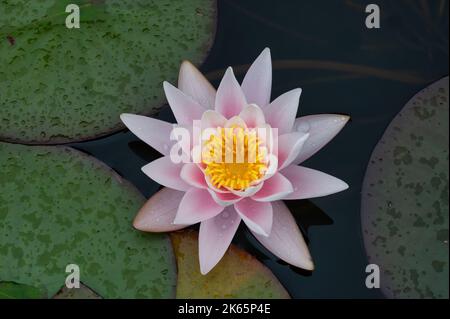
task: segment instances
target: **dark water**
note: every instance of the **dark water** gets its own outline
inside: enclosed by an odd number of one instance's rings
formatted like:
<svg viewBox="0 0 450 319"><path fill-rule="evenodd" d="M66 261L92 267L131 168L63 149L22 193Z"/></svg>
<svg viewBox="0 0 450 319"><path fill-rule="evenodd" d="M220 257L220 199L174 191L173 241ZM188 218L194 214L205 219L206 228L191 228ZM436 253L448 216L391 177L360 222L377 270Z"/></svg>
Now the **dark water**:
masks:
<svg viewBox="0 0 450 319"><path fill-rule="evenodd" d="M208 58L201 68L217 87L219 79L216 73L229 66L237 66L251 63L264 47L270 47L274 63L274 72L272 98L293 88L301 87L303 91L298 115L325 113L341 113L351 115L352 119L345 129L324 149L306 162L305 166L324 171L345 180L351 187L345 192L319 199L289 203L291 208L309 241L310 250L317 269L311 273L294 268L281 262L256 242L244 227L240 228L234 242L248 250L271 269L294 298L382 298L380 291L367 289L365 285L365 268L367 264L360 227L360 193L365 170L372 151L388 124L410 98L422 88L448 74L448 1L375 1L381 7L381 29L366 29L364 22L365 18L364 7L371 2L351 1L263 1L221 0L219 4L218 28L214 45ZM73 144L76 148L86 151L108 164L139 188L146 197L152 195L159 187L141 172L140 167L160 156L129 132L122 132L95 141ZM158 117L167 120L174 121L170 111L166 105ZM234 70L241 79L243 67Z"/></svg>

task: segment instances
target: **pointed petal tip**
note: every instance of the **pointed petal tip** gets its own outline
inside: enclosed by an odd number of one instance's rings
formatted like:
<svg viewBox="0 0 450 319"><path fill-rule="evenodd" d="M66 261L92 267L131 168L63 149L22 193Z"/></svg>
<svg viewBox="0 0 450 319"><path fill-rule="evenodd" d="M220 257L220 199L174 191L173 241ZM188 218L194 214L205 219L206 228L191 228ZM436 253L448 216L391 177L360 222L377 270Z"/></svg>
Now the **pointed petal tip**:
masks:
<svg viewBox="0 0 450 319"><path fill-rule="evenodd" d="M214 261L214 259L209 258L205 258L205 256L200 257L199 255L200 272L202 275L206 275L213 270L216 266L222 260L223 256L221 256L218 260ZM200 252L200 241L199 243L199 254ZM224 251L226 252L228 249L228 248Z"/></svg>
<svg viewBox="0 0 450 319"><path fill-rule="evenodd" d="M135 229L140 231L144 231L141 219L137 216L139 216L138 214L134 219L132 225L134 229L135 227Z"/></svg>
<svg viewBox="0 0 450 319"><path fill-rule="evenodd" d="M235 75L232 67L231 66L227 67L227 68L223 77L224 78L228 76L233 76L231 77L235 78Z"/></svg>
<svg viewBox="0 0 450 319"><path fill-rule="evenodd" d="M122 121L131 115L133 114L127 113L121 113L120 116L120 118Z"/></svg>
<svg viewBox="0 0 450 319"><path fill-rule="evenodd" d="M308 259L310 260L305 261L301 268L305 269L306 270L313 271L315 270L315 266L313 261L311 260L313 259Z"/></svg>
<svg viewBox="0 0 450 319"><path fill-rule="evenodd" d="M235 115L238 115L247 104L247 100L241 86L237 80L234 74L232 67L228 67L219 85L215 99L215 110L220 113L227 118L229 118Z"/></svg>
<svg viewBox="0 0 450 319"><path fill-rule="evenodd" d="M170 89L174 86L172 84L167 81L163 81L163 86L164 90L169 89Z"/></svg>
<svg viewBox="0 0 450 319"><path fill-rule="evenodd" d="M121 113L123 114L119 114L121 115L119 116L122 123L126 126L127 126L127 121L130 117L131 114L125 113Z"/></svg>
<svg viewBox="0 0 450 319"><path fill-rule="evenodd" d="M309 271L314 271L315 269L315 265L311 257L309 256L305 257L307 258L297 259L296 260L284 261L291 265L295 267Z"/></svg>
<svg viewBox="0 0 450 319"><path fill-rule="evenodd" d="M181 67L190 67L195 66L188 60L182 60L181 65Z"/></svg>
<svg viewBox="0 0 450 319"><path fill-rule="evenodd" d="M335 180L336 186L335 192L334 192L331 194L330 195L338 193L346 190L349 189L350 186L344 181L336 177L329 175Z"/></svg>
<svg viewBox="0 0 450 319"><path fill-rule="evenodd" d="M347 190L349 188L349 184L348 184L345 182L341 180L342 184L342 190L341 191Z"/></svg>
<svg viewBox="0 0 450 319"><path fill-rule="evenodd" d="M302 94L303 90L300 88L296 88L292 90L291 91L297 100L300 100L300 98ZM299 101L298 102L299 104Z"/></svg>
<svg viewBox="0 0 450 319"><path fill-rule="evenodd" d="M315 265L311 257L309 255L307 258L295 260L287 261L285 261L292 265L299 268L310 271L314 271L315 269Z"/></svg>
<svg viewBox="0 0 450 319"><path fill-rule="evenodd" d="M154 226L148 224L140 217L136 216L134 220L133 219L132 227L136 230L143 232L154 233L162 232L166 232L169 230L164 230L158 229ZM183 224L179 224L180 226ZM150 229L153 228L155 229Z"/></svg>
<svg viewBox="0 0 450 319"><path fill-rule="evenodd" d="M212 270L214 266L210 267L212 266L208 266L200 264L200 272L202 275L206 275Z"/></svg>
<svg viewBox="0 0 450 319"><path fill-rule="evenodd" d="M265 47L261 52L258 58L256 59L260 58L258 59L267 59L271 64L271 51L269 47Z"/></svg>
<svg viewBox="0 0 450 319"><path fill-rule="evenodd" d="M227 67L225 72L222 78L222 79L231 76L235 77L234 74L233 70L231 66Z"/></svg>
<svg viewBox="0 0 450 319"><path fill-rule="evenodd" d="M342 122L342 126L343 126L352 118L348 115L342 114L334 114L335 118L336 117L335 121L338 122Z"/></svg>
<svg viewBox="0 0 450 319"><path fill-rule="evenodd" d="M120 115L120 120L127 126L128 126L129 121L134 118L137 117L144 116L130 113L123 113L121 114Z"/></svg>

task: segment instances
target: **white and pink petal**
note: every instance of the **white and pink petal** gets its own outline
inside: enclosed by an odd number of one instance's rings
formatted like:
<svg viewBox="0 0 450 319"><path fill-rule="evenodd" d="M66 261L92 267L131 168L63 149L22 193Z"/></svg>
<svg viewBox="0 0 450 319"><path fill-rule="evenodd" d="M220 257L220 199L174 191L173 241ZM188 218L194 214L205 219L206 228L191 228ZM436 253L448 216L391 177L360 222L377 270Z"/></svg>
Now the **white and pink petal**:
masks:
<svg viewBox="0 0 450 319"><path fill-rule="evenodd" d="M205 176L201 169L196 164L192 163L185 163L180 171L180 175L181 179L191 186L199 188L204 188L204 189L208 188L208 186L205 179Z"/></svg>
<svg viewBox="0 0 450 319"><path fill-rule="evenodd" d="M253 103L263 107L270 103L272 80L272 66L270 50L269 48L265 48L252 64L244 77L242 84L242 89L249 103Z"/></svg>
<svg viewBox="0 0 450 319"><path fill-rule="evenodd" d="M309 137L309 133L296 132L280 135L277 140L278 156L278 169L280 170L286 167L292 163L296 158L300 152L305 142Z"/></svg>
<svg viewBox="0 0 450 319"><path fill-rule="evenodd" d="M244 198L235 204L234 206L239 215L248 227L254 232L260 235L264 236L268 236L271 232L273 216L272 205L268 202L259 202L255 201L250 198Z"/></svg>
<svg viewBox="0 0 450 319"><path fill-rule="evenodd" d="M224 127L227 120L226 119L223 115L215 111L211 110L207 110L202 114L201 121L201 125L200 129L202 130L210 128L215 129L219 127Z"/></svg>
<svg viewBox="0 0 450 319"><path fill-rule="evenodd" d="M167 188L163 188L152 196L139 211L133 222L134 227L139 230L149 232L168 232L178 230L188 226L189 225L173 224L180 202L185 193L183 192Z"/></svg>
<svg viewBox="0 0 450 319"><path fill-rule="evenodd" d="M293 127L297 112L299 103L300 96L302 91L301 89L295 89L290 91L283 94L269 104L264 110L266 121L270 124L272 128L277 128L279 135L291 132Z"/></svg>
<svg viewBox="0 0 450 319"><path fill-rule="evenodd" d="M141 168L144 173L150 178L156 182L164 186L177 190L184 191L188 190L191 186L184 181L180 176L181 170L184 164L181 163L177 164L173 163L169 156L164 156L146 165Z"/></svg>
<svg viewBox="0 0 450 319"><path fill-rule="evenodd" d="M260 181L260 182L254 185L248 187L244 190L236 190L231 188L227 188L228 191L240 197L244 197L243 198L252 196L260 190L263 186L264 182L262 181Z"/></svg>
<svg viewBox="0 0 450 319"><path fill-rule="evenodd" d="M180 90L169 83L164 81L163 85L166 97L173 113L178 124L185 125L193 125L193 120L200 120L202 116L206 109L192 98L184 93Z"/></svg>
<svg viewBox="0 0 450 319"><path fill-rule="evenodd" d="M122 121L132 133L136 135L140 139L164 155L169 155L171 147L176 142L170 140L171 133L174 127L173 124L156 119L134 114L129 114L123 113L120 117Z"/></svg>
<svg viewBox="0 0 450 319"><path fill-rule="evenodd" d="M310 137L305 143L301 151L293 163L295 164L299 164L309 158L317 152L336 136L350 119L350 117L345 115L327 114L322 114L318 115L311 115L297 118L294 125L294 129L299 132L309 133Z"/></svg>
<svg viewBox="0 0 450 319"><path fill-rule="evenodd" d="M294 191L283 198L287 200L294 199L303 199L321 197L340 192L348 188L348 184L337 178L322 172L312 169L300 166L291 165L280 172L290 181L294 188Z"/></svg>
<svg viewBox="0 0 450 319"><path fill-rule="evenodd" d="M239 114L247 104L246 99L242 90L234 75L231 66L226 71L224 77L223 77L216 94L215 106L215 110L224 116L228 119Z"/></svg>
<svg viewBox="0 0 450 319"><path fill-rule="evenodd" d="M181 201L174 221L175 224L194 224L214 217L223 211L224 207L216 203L212 198L207 190L203 189L195 188L191 188L186 192Z"/></svg>
<svg viewBox="0 0 450 319"><path fill-rule="evenodd" d="M201 222L199 234L199 252L200 270L203 275L207 274L221 259L227 250L238 228L241 219L232 206L225 208L223 212L212 218Z"/></svg>
<svg viewBox="0 0 450 319"><path fill-rule="evenodd" d="M240 112L239 116L245 123L248 128L256 128L260 127L265 124L265 117L263 112L260 107L254 104L249 104Z"/></svg>
<svg viewBox="0 0 450 319"><path fill-rule="evenodd" d="M242 199L242 198L232 193L228 192L218 192L210 188L207 189L211 196L217 204L218 204L225 207L233 204L236 203Z"/></svg>
<svg viewBox="0 0 450 319"><path fill-rule="evenodd" d="M178 88L183 92L191 97L201 105L209 109L215 108L214 107L216 91L210 83L192 63L188 61L183 61L180 68L178 80Z"/></svg>
<svg viewBox="0 0 450 319"><path fill-rule="evenodd" d="M256 201L266 202L278 200L286 196L294 191L293 187L290 181L285 177L279 173L276 173L275 175L268 179L264 181L263 187L254 195L251 198Z"/></svg>
<svg viewBox="0 0 450 319"><path fill-rule="evenodd" d="M312 259L305 241L294 219L286 205L281 201L272 202L273 212L273 223L271 232L269 236L264 236L252 231L254 235L261 243L265 247L276 256L286 262L297 267L309 270L314 270L314 265Z"/></svg>

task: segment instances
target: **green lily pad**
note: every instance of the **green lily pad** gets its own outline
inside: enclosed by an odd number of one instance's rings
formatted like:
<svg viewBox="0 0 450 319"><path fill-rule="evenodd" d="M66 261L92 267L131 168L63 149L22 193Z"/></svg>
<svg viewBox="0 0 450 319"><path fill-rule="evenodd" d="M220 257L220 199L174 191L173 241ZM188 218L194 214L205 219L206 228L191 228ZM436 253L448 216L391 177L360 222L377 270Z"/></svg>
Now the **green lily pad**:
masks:
<svg viewBox="0 0 450 319"><path fill-rule="evenodd" d="M449 298L449 251L448 242L449 208L448 204L449 190L448 182L449 152L449 108L448 104L449 92L449 79L446 77L423 90L413 97L391 123L373 152L365 177L362 196L362 223L365 245L370 262L379 265L381 273L381 289L388 298Z"/></svg>
<svg viewBox="0 0 450 319"><path fill-rule="evenodd" d="M177 298L268 298L285 299L290 298L288 293L273 274L255 258L232 244L218 265L206 275L201 275L200 270L198 252L198 234L194 231L182 231L171 233L171 237L175 252L178 268Z"/></svg>
<svg viewBox="0 0 450 319"><path fill-rule="evenodd" d="M13 281L45 289L49 297L54 296L65 283L66 277L71 273L66 273L66 266L73 263L79 266L81 281L105 298L164 298L173 297L175 292L176 272L173 251L168 236L163 234L145 234L132 229L132 219L144 202L143 196L131 185L98 160L68 147L28 146L0 143L0 281Z"/></svg>
<svg viewBox="0 0 450 319"><path fill-rule="evenodd" d="M216 2L208 0L175 1L171 0L44 0L37 1L17 0L0 2L0 110L0 139L35 144L77 141L105 135L123 128L118 116L124 112L150 115L158 110L165 100L162 84L164 80L175 82L181 60L187 59L198 65L202 62L211 46L215 31ZM67 29L65 21L69 14L65 12L67 4L78 4L81 21L79 29Z"/></svg>
<svg viewBox="0 0 450 319"><path fill-rule="evenodd" d="M68 288L65 286L52 298L54 299L101 299L101 297L88 287L81 283L80 284L79 288Z"/></svg>
<svg viewBox="0 0 450 319"><path fill-rule="evenodd" d="M45 297L46 293L39 289L28 285L20 284L12 282L0 282L0 299L41 299Z"/></svg>

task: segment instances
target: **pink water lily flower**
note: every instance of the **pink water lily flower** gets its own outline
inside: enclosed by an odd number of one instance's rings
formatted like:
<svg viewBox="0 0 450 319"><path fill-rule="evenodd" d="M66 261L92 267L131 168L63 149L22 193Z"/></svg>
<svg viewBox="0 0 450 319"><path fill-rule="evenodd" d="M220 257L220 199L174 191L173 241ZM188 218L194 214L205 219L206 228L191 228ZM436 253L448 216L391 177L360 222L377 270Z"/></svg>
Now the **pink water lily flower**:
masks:
<svg viewBox="0 0 450 319"><path fill-rule="evenodd" d="M217 91L190 62L182 62L177 88L166 82L164 88L167 99L178 124L173 124L147 117L130 114L122 114L121 119L136 136L160 152L164 156L141 168L146 175L165 187L149 199L139 212L134 221L134 226L137 230L152 232L165 232L177 230L200 222L199 243L200 271L205 275L220 261L230 244L242 220L258 240L275 255L289 264L309 270L314 268L308 248L294 219L283 201L319 197L339 192L348 188L346 183L325 173L298 165L313 155L333 138L349 120L347 116L330 114L314 115L296 118L301 89L293 89L270 102L272 74L270 50L266 48L250 67L241 85L237 81L231 68L227 69ZM200 132L208 129L212 132L206 140L201 142L201 161L173 162L170 151L180 142L170 138L174 127L187 129L192 137L195 121L199 121ZM233 141L235 147L238 139L243 136L245 150L256 150L256 157L252 160L246 157L243 162L216 162L207 156L211 147L228 137ZM254 136L255 129L267 129L271 138ZM187 153L194 153L196 145L190 145ZM278 132L272 136L275 128Z"/></svg>

